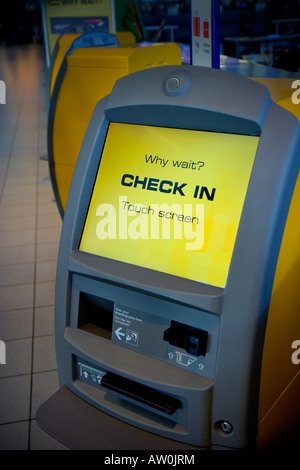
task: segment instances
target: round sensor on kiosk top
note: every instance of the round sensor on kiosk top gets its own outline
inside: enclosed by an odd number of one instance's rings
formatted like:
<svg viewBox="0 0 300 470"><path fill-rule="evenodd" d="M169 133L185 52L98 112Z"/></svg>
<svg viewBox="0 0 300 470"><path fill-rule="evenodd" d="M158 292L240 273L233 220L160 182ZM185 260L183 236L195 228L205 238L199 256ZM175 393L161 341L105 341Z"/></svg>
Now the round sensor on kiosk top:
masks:
<svg viewBox="0 0 300 470"><path fill-rule="evenodd" d="M167 85L167 86L170 91L173 91L177 89L180 85L180 79L177 77L172 77L168 80Z"/></svg>
<svg viewBox="0 0 300 470"><path fill-rule="evenodd" d="M178 96L186 92L189 88L191 84L192 80L192 76L188 71L184 70L179 70L174 72L165 79L163 86L164 93L168 96Z"/></svg>

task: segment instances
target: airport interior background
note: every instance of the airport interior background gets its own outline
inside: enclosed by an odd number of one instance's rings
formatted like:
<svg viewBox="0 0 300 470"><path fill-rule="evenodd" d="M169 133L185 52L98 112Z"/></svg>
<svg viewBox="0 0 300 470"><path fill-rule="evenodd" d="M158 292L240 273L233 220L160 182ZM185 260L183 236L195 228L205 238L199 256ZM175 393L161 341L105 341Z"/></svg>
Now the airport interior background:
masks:
<svg viewBox="0 0 300 470"><path fill-rule="evenodd" d="M47 154L47 127L48 113L46 91L47 75L41 18L40 1L16 1L0 3L0 78L6 84L6 103L0 105L0 339L6 343L6 364L0 364L0 450L55 450L67 448L39 428L35 420L36 409L60 387L57 380L54 332L54 296L57 258L62 222L54 196L49 173ZM225 56L252 61L258 64L294 73L298 79L300 71L300 0L220 0L220 52ZM148 40L152 42L165 42L174 41L188 46L190 42L190 6L188 0L176 1L140 1L139 5Z"/></svg>

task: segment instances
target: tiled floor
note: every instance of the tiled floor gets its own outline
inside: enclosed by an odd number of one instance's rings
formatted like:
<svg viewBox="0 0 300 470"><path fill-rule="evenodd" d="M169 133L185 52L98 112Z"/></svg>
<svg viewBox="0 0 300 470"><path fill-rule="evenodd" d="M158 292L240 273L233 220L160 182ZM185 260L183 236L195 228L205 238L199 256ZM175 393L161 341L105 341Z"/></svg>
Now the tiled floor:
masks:
<svg viewBox="0 0 300 470"><path fill-rule="evenodd" d="M35 422L36 410L58 387L54 341L54 297L56 262L62 222L55 203L49 176L47 160L40 157L47 153L46 133L47 129L46 83L43 47L36 44L25 46L0 47L0 78L6 84L6 104L0 104L0 339L6 344L6 364L0 364L0 450L51 449L65 448L40 429Z"/></svg>

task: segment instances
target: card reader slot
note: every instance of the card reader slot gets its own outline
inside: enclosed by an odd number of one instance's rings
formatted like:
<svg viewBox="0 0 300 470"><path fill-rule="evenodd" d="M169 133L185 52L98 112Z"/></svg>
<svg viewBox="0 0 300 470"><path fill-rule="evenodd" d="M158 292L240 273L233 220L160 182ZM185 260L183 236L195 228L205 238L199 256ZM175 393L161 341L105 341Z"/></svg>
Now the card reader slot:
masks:
<svg viewBox="0 0 300 470"><path fill-rule="evenodd" d="M101 386L134 400L171 416L180 406L180 401L175 398L144 385L110 372L108 372L102 377Z"/></svg>
<svg viewBox="0 0 300 470"><path fill-rule="evenodd" d="M79 299L78 322L78 327L79 329L100 337L110 340L111 339L112 331L113 313L114 303L110 300L86 293L80 291Z"/></svg>

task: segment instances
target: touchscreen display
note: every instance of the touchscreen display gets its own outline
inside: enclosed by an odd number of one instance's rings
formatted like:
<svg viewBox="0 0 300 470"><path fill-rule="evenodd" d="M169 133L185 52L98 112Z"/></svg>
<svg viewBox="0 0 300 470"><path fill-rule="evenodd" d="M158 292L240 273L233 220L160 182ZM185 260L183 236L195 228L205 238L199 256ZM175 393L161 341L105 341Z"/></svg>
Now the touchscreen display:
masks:
<svg viewBox="0 0 300 470"><path fill-rule="evenodd" d="M79 249L85 252L220 287L225 287L239 223L258 144L259 137L251 136L128 124L110 123L84 226Z"/></svg>

